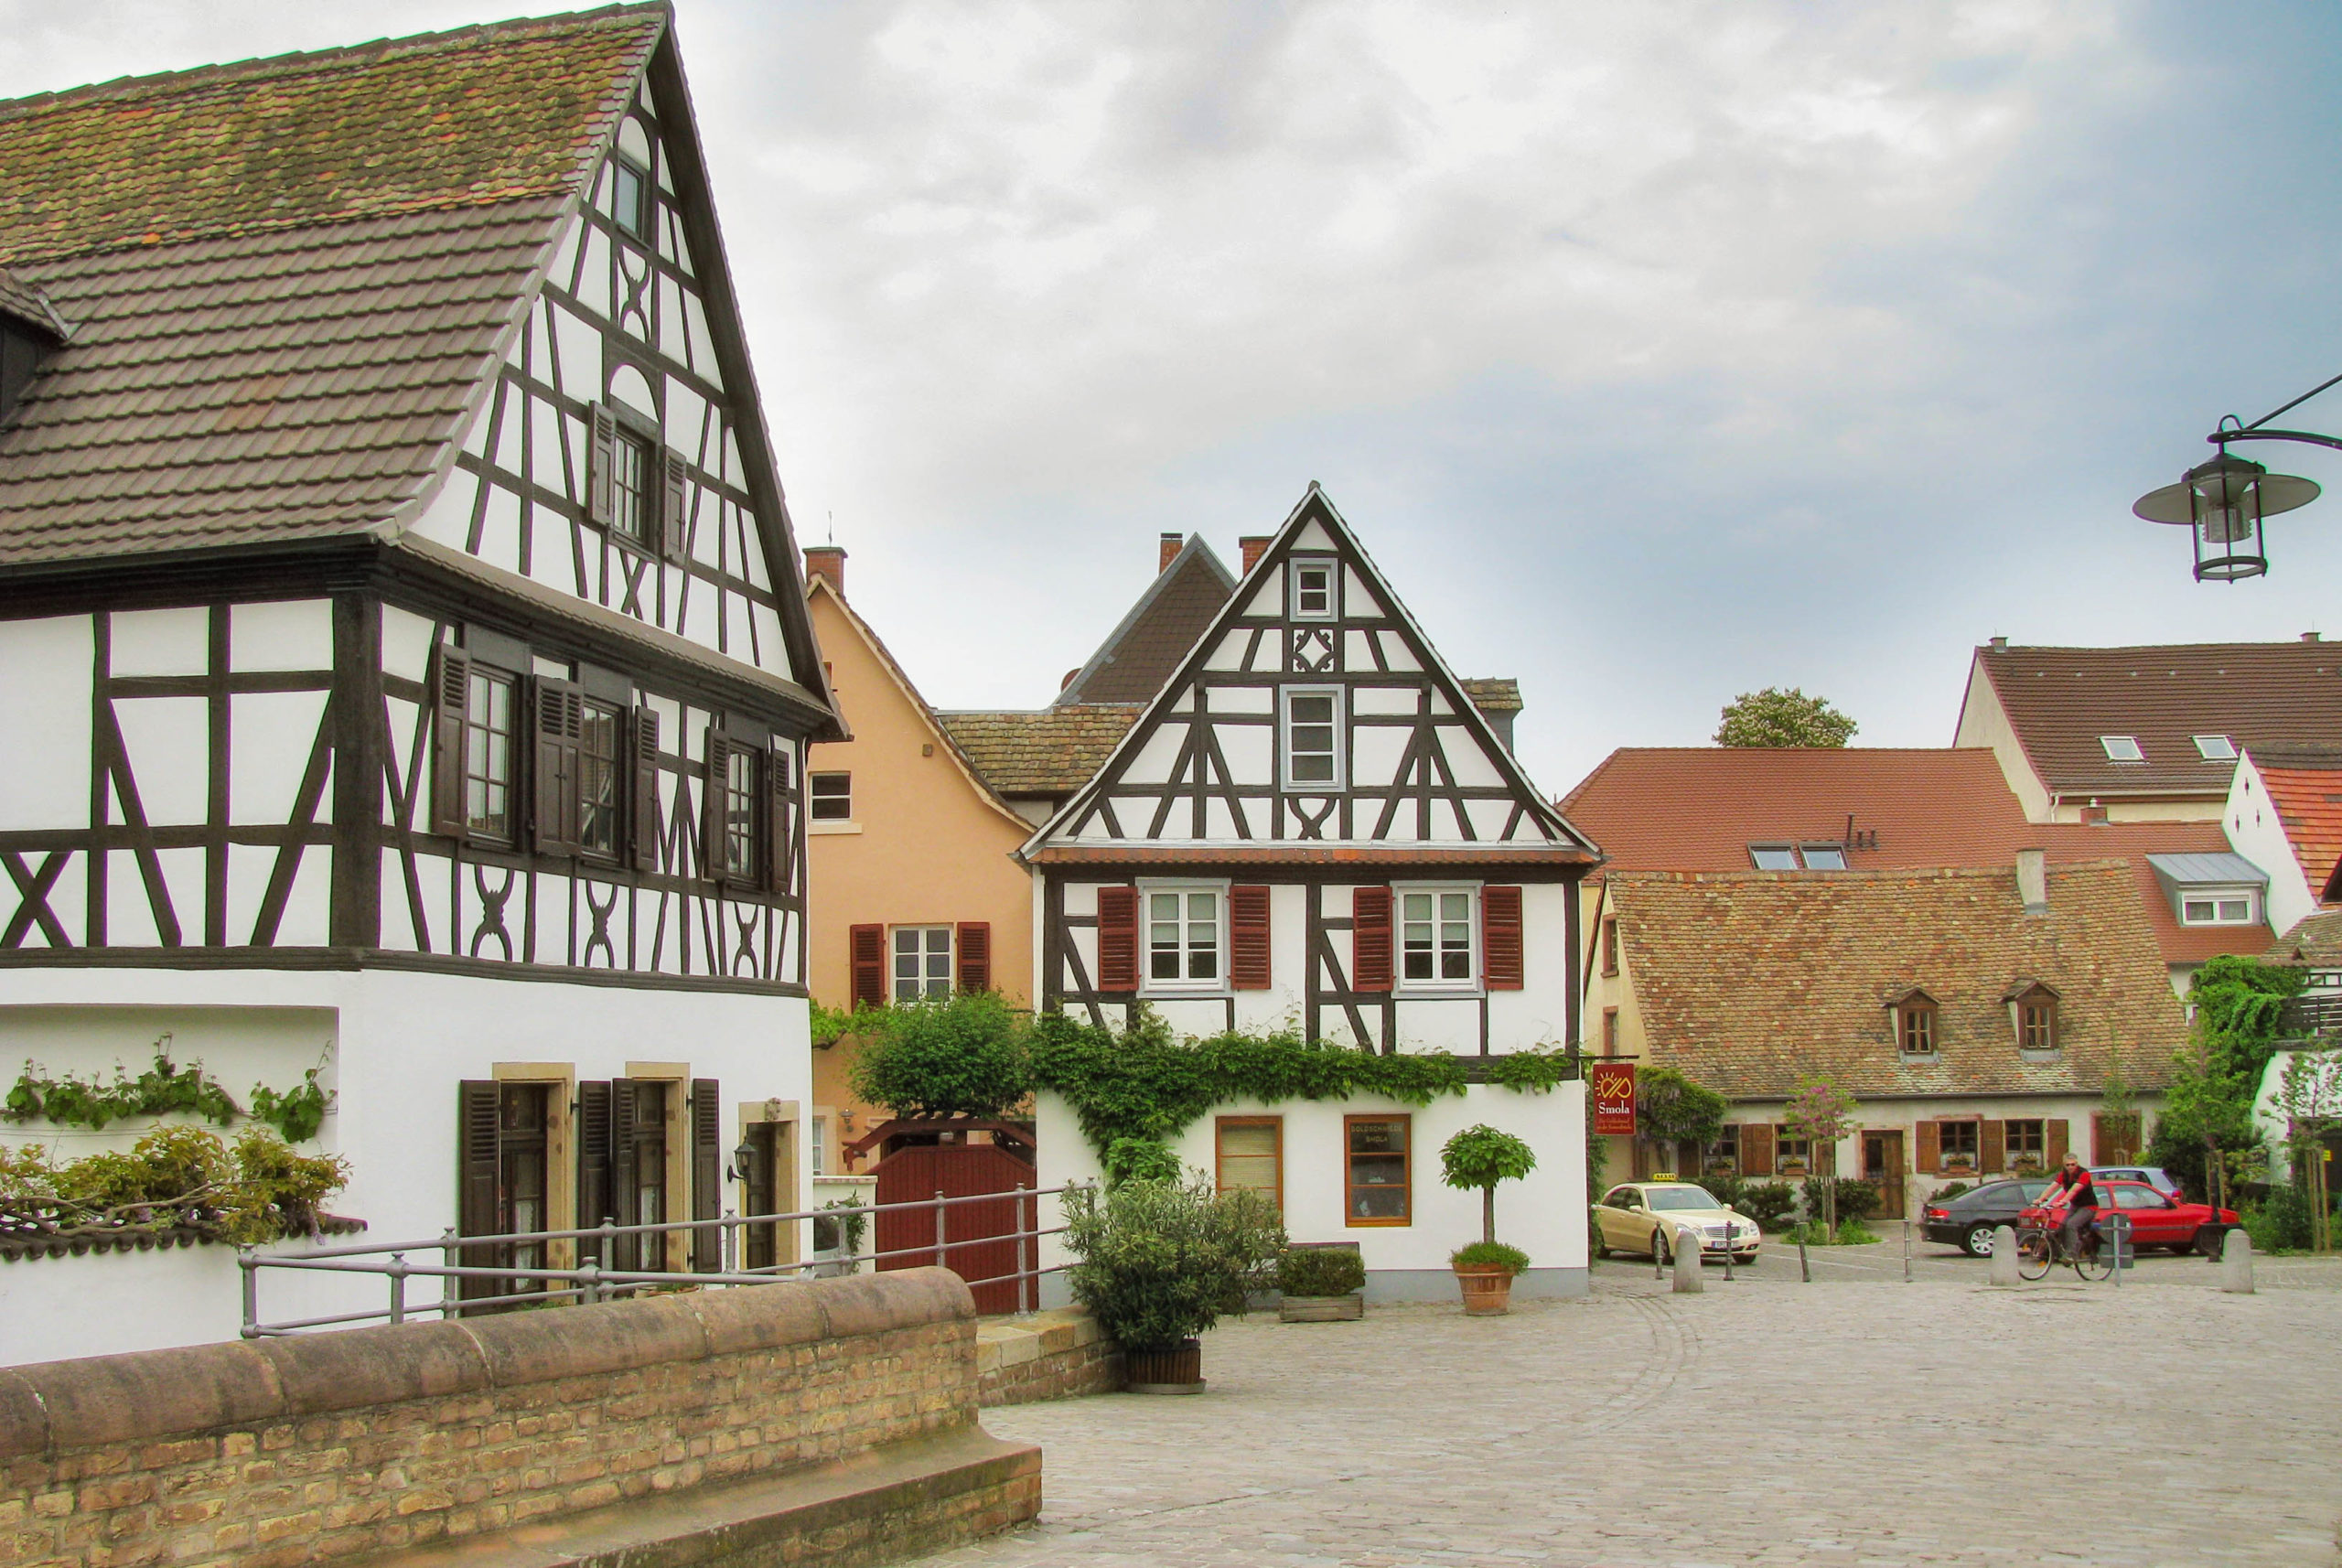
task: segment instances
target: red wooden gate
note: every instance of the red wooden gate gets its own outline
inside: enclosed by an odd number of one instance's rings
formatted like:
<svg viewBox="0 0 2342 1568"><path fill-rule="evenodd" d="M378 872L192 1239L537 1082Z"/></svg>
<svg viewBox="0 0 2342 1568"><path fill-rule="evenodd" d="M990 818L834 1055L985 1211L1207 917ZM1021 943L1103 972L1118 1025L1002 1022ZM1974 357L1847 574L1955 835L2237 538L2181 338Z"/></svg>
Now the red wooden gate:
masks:
<svg viewBox="0 0 2342 1568"><path fill-rule="evenodd" d="M970 1282L979 1313L990 1315L1037 1308L1037 1280L1016 1281L1009 1277L1037 1265L1037 1244L1019 1245L1015 1233L1036 1225L1037 1201L1025 1199L1023 1227L1018 1219L1019 1200L1007 1196L995 1202L954 1203L943 1208L945 1251L937 1256L935 1208L881 1208L876 1217L876 1251L882 1254L876 1267L885 1270L936 1265L951 1268ZM898 1148L876 1166L877 1205L931 1201L939 1191L952 1198L1012 1193L1019 1185L1029 1190L1036 1185L1034 1165L1003 1147L987 1144L925 1144Z"/></svg>

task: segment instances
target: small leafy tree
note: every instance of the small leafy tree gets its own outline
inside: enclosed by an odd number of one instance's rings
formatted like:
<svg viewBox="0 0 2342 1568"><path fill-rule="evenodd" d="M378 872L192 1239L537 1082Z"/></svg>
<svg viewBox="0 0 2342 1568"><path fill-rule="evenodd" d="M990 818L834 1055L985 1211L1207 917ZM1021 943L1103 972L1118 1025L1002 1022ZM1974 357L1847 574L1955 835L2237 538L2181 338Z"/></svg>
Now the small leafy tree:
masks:
<svg viewBox="0 0 2342 1568"><path fill-rule="evenodd" d="M902 1117L997 1116L1018 1106L1029 1093L1024 1022L997 993L984 992L894 1004L879 1012L858 1015L857 1026L866 1032L849 1075L855 1094Z"/></svg>
<svg viewBox="0 0 2342 1568"><path fill-rule="evenodd" d="M1209 1175L1196 1170L1184 1181L1128 1179L1101 1195L1093 1187L1075 1187L1065 1194L1066 1243L1077 1261L1067 1273L1073 1298L1091 1311L1103 1333L1129 1350L1164 1350L1211 1327L1224 1313L1240 1309L1247 1288L1261 1280L1285 1247L1286 1236L1272 1203L1259 1193L1241 1189L1219 1193Z"/></svg>
<svg viewBox="0 0 2342 1568"><path fill-rule="evenodd" d="M1811 1141L1818 1175L1822 1178L1820 1193L1823 1212L1821 1218L1825 1232L1835 1235L1838 1187L1835 1179L1836 1142L1852 1130L1857 1103L1852 1096L1825 1079L1803 1079L1784 1111L1783 1124L1792 1136Z"/></svg>
<svg viewBox="0 0 2342 1568"><path fill-rule="evenodd" d="M1483 1123L1456 1133L1442 1147L1443 1179L1451 1188L1480 1188L1483 1197L1483 1242L1495 1245L1494 1200L1495 1187L1502 1180L1525 1178L1536 1167L1535 1153L1525 1141Z"/></svg>
<svg viewBox="0 0 2342 1568"><path fill-rule="evenodd" d="M2175 1056L2150 1147L2151 1158L2210 1203L2220 1203L2224 1186L2260 1158L2262 1138L2251 1108L2267 1064L2277 1047L2284 1003L2306 983L2303 971L2238 955L2219 955L2207 961L2193 978L2188 999L2196 1013L2187 1045Z"/></svg>
<svg viewBox="0 0 2342 1568"><path fill-rule="evenodd" d="M1768 687L1757 692L1742 693L1722 710L1720 726L1714 738L1719 746L1740 747L1797 747L1843 748L1856 732L1857 724L1821 697L1806 695L1800 689Z"/></svg>
<svg viewBox="0 0 2342 1568"><path fill-rule="evenodd" d="M2284 1120L2293 1185L2306 1201L2310 1245L2321 1251L2331 1249L2330 1197L2325 1166L2326 1133L2342 1122L2342 1051L2327 1049L2296 1052L2282 1072L2272 1109Z"/></svg>
<svg viewBox="0 0 2342 1568"><path fill-rule="evenodd" d="M1662 1145L1682 1143L1709 1144L1718 1136L1730 1104L1726 1097L1694 1081L1674 1069L1657 1067L1641 1069L1637 1075L1636 1109L1638 1124L1645 1137Z"/></svg>

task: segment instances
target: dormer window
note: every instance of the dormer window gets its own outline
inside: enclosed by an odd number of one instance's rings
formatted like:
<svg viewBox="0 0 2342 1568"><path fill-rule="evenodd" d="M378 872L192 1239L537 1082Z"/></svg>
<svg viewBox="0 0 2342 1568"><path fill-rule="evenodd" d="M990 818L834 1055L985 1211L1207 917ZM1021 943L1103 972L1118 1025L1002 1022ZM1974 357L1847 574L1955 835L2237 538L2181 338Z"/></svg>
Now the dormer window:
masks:
<svg viewBox="0 0 2342 1568"><path fill-rule="evenodd" d="M2254 922L2254 898L2251 893L2187 894L2182 897L2180 910L2182 923L2186 925L2245 925Z"/></svg>
<svg viewBox="0 0 2342 1568"><path fill-rule="evenodd" d="M2029 1054L2044 1054L2059 1050L2061 1039L2058 1030L2058 994L2053 988L2036 981L2025 980L2014 983L2004 996L2011 1011L2011 1021L2020 1050Z"/></svg>
<svg viewBox="0 0 2342 1568"><path fill-rule="evenodd" d="M2201 735L2191 737L2202 759L2208 761L2234 761L2238 754L2232 740L2225 735Z"/></svg>
<svg viewBox="0 0 2342 1568"><path fill-rule="evenodd" d="M2137 764L2145 762L2143 753L2135 736L2124 735L2113 735L2099 736L2107 757L2111 762L2125 764Z"/></svg>
<svg viewBox="0 0 2342 1568"><path fill-rule="evenodd" d="M1339 616L1338 563L1327 559L1304 559L1295 561L1291 565L1292 617L1297 619L1337 619Z"/></svg>
<svg viewBox="0 0 2342 1568"><path fill-rule="evenodd" d="M1888 1007L1900 1054L1906 1058L1933 1058L1937 1053L1939 1005L1932 996L1916 987L1889 1001Z"/></svg>

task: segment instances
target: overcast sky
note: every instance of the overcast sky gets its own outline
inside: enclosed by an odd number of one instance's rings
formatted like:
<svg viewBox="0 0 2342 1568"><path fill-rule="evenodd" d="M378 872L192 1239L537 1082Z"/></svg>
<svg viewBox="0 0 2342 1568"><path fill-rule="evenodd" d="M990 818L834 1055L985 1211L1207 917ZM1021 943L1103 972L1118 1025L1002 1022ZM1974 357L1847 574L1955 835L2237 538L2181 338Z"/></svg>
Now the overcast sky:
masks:
<svg viewBox="0 0 2342 1568"><path fill-rule="evenodd" d="M1521 680L1520 749L1538 782L1558 795L1617 745L1703 744L1734 693L1774 683L1825 693L1860 722L1860 744L1941 745L1950 738L1971 647L1987 638L2090 644L2342 635L2342 494L2275 525L2272 577L2230 587L2192 583L2185 532L2133 521L2130 501L2209 453L2201 439L2223 413L2251 419L2341 370L2339 12L2317 4L755 4L682 0L679 33L799 538L848 547L851 596L939 707L1041 706L1145 585L1161 530L1199 531L1228 559L1321 481L1458 672ZM503 17L497 2L0 0L0 95ZM2342 486L2342 454L2265 445L2261 461ZM2293 418L2342 430L2342 389Z"/></svg>

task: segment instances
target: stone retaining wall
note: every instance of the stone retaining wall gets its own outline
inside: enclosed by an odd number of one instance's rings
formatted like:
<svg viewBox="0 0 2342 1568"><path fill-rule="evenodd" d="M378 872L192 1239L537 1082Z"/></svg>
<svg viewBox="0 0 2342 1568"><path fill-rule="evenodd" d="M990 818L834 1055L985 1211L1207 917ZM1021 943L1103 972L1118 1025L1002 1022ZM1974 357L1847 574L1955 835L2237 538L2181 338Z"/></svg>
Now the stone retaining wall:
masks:
<svg viewBox="0 0 2342 1568"><path fill-rule="evenodd" d="M0 1368L0 1568L140 1568L158 1564L283 1568L497 1531L518 1523L849 1458L894 1443L974 1429L978 1390L974 1311L967 1287L948 1270L920 1269L633 1301Z"/></svg>
<svg viewBox="0 0 2342 1568"><path fill-rule="evenodd" d="M1078 1395L1118 1391L1124 1384L1124 1361L1121 1348L1104 1337L1085 1308L1062 1308L1025 1317L985 1319L978 1328L977 1346L981 1404L987 1408Z"/></svg>

